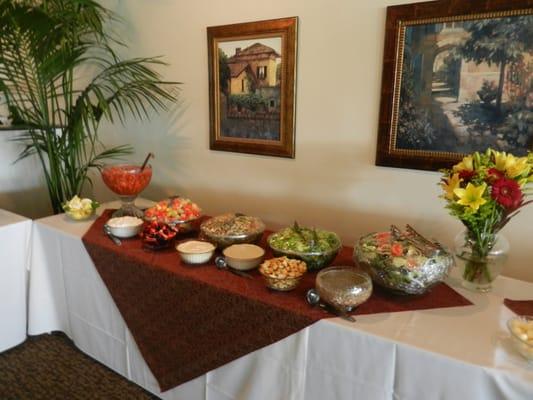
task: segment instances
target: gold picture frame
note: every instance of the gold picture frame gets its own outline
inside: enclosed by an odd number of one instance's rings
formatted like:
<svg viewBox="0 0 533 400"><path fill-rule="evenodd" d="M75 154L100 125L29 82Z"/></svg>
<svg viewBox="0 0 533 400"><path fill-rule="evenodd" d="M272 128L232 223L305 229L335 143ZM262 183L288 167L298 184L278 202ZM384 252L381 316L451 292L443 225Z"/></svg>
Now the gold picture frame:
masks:
<svg viewBox="0 0 533 400"><path fill-rule="evenodd" d="M210 149L264 155L295 158L295 128L294 123L297 32L297 17L210 27L207 28L209 70Z"/></svg>
<svg viewBox="0 0 533 400"><path fill-rule="evenodd" d="M519 155L533 149L533 129L525 128L520 121L530 119L533 127L533 47L527 33L533 31L533 0L521 0L497 3L485 0L474 0L467 2L452 0L442 0L389 7L387 11L386 31L376 165L431 170L448 167L459 161L467 153L484 150L489 147ZM501 55L490 52L489 46L499 46Z"/></svg>

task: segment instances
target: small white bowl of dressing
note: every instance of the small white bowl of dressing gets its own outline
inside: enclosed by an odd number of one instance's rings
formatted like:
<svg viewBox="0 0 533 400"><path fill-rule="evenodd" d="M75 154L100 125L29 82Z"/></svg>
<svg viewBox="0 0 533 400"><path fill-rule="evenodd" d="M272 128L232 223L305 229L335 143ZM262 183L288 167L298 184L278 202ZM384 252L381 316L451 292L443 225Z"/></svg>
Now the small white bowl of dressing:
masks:
<svg viewBox="0 0 533 400"><path fill-rule="evenodd" d="M264 249L256 245L250 244L234 244L224 249L223 252L224 257L227 264L234 269L244 271L253 269L259 266L265 253Z"/></svg>
<svg viewBox="0 0 533 400"><path fill-rule="evenodd" d="M109 219L106 224L111 234L119 238L130 238L136 236L140 231L143 225L144 221L139 218L131 216L124 216L122 217L117 217Z"/></svg>
<svg viewBox="0 0 533 400"><path fill-rule="evenodd" d="M216 247L211 243L204 241L194 240L190 240L181 243L176 246L176 248L181 258L185 263L190 264L201 264L206 263L210 260L214 253Z"/></svg>

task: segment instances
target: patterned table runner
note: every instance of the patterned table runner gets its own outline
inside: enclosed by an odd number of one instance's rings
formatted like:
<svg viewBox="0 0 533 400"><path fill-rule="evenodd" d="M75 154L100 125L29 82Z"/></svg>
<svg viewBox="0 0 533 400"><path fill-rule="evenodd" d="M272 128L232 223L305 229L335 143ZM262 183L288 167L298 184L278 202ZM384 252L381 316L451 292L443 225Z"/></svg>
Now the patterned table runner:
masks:
<svg viewBox="0 0 533 400"><path fill-rule="evenodd" d="M267 289L258 271L251 271L252 279L246 279L216 268L213 264L195 266L183 265L175 248L155 252L143 249L140 239L123 240L122 246L117 246L103 234L103 225L109 219L111 210L107 210L93 224L82 240L87 250L134 338L147 364L160 385L161 391L165 391L204 374L231 361L282 339L324 318L332 317L319 308L312 308L305 302L305 292L314 286L315 273L307 273L298 287L290 292L275 292ZM395 296L376 288L371 298L354 312L355 315L471 305L469 301L445 284L439 284L424 296ZM333 264L338 265L353 265L352 248L344 247ZM260 245L266 249L265 234ZM273 256L267 249L266 258Z"/></svg>
<svg viewBox="0 0 533 400"><path fill-rule="evenodd" d="M514 312L519 315L533 315L533 300L513 300L505 298L504 300L504 304L510 309Z"/></svg>

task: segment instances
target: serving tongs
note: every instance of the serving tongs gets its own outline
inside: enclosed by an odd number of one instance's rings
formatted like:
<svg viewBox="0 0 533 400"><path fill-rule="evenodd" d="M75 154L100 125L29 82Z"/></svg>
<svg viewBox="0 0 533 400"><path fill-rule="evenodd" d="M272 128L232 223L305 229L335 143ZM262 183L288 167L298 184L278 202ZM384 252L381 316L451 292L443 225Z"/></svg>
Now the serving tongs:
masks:
<svg viewBox="0 0 533 400"><path fill-rule="evenodd" d="M390 228L391 236L394 240L405 241L409 243L418 250L426 257L431 257L445 251L442 246L438 242L429 240L420 234L411 226L407 223L405 232L403 232L393 224Z"/></svg>
<svg viewBox="0 0 533 400"><path fill-rule="evenodd" d="M310 251L314 251L319 241L318 235L315 228L312 229L312 238L308 239L304 236L303 231L299 224L295 221L292 228L293 231L300 236L304 243L305 243L309 246L310 250Z"/></svg>

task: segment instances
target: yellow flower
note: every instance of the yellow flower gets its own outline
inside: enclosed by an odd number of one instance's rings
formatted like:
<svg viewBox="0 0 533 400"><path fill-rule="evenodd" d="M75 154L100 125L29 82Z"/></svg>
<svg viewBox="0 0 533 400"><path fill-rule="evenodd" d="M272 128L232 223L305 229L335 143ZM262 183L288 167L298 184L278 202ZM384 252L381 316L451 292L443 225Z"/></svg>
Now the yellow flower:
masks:
<svg viewBox="0 0 533 400"><path fill-rule="evenodd" d="M511 178L514 178L522 175L523 174L528 174L531 167L528 162L528 157L523 157L517 158L513 156L509 156L513 158L508 157L508 161L506 163L506 175Z"/></svg>
<svg viewBox="0 0 533 400"><path fill-rule="evenodd" d="M473 161L473 157L471 155L464 157L462 161L459 163L453 166L453 172L460 172L464 170L473 171L474 169Z"/></svg>
<svg viewBox="0 0 533 400"><path fill-rule="evenodd" d="M459 188L454 189L454 194L460 199L456 201L459 204L470 207L472 210L477 211L481 205L485 204L488 201L482 197L486 189L486 184L484 183L480 186L476 186L470 183L468 183L465 189Z"/></svg>
<svg viewBox="0 0 533 400"><path fill-rule="evenodd" d="M495 161L495 168L500 171L504 172L505 170L507 155L505 152L501 152L493 151L493 153Z"/></svg>
<svg viewBox="0 0 533 400"><path fill-rule="evenodd" d="M494 151L495 162L495 166L498 170L506 173L509 178L514 178L519 176L523 174L527 174L531 168L528 157L522 157L518 158L511 154L507 154L504 152L498 152Z"/></svg>
<svg viewBox="0 0 533 400"><path fill-rule="evenodd" d="M456 173L449 177L446 182L442 183L441 186L445 192L444 198L451 200L455 199L454 198L454 190L459 187L460 183L463 179L459 178L459 175L460 174Z"/></svg>

